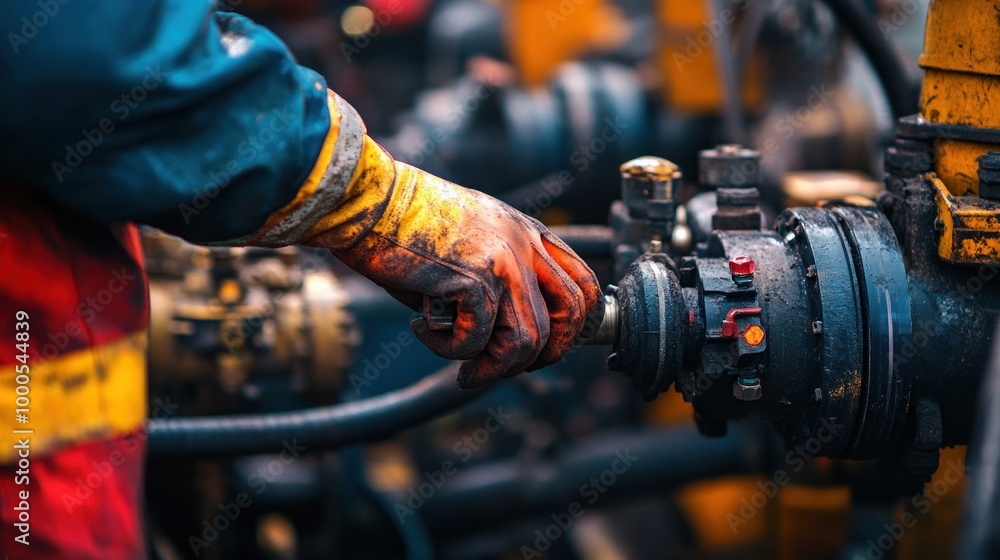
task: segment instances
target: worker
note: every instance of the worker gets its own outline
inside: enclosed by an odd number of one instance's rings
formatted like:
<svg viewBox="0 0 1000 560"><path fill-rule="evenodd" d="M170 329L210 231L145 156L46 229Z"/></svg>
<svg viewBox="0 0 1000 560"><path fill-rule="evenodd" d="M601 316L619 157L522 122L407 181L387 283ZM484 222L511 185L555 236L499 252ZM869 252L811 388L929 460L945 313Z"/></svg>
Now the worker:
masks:
<svg viewBox="0 0 1000 560"><path fill-rule="evenodd" d="M199 244L266 247L301 245L324 248L407 304L417 306L424 296L456 303L457 313L452 330L432 330L420 319L411 324L418 338L440 356L463 361L457 384L470 388L559 361L586 323L601 320L600 289L592 270L542 224L481 193L455 185L397 161L367 135L363 119L314 72L297 64L279 39L242 16L218 11L201 0L146 0L141 2L13 0L0 4L0 20L6 40L0 60L0 120L3 138L0 160L0 412L1 558L114 560L146 557L146 539L140 517L146 411L145 359L148 304L137 225L145 223Z"/></svg>

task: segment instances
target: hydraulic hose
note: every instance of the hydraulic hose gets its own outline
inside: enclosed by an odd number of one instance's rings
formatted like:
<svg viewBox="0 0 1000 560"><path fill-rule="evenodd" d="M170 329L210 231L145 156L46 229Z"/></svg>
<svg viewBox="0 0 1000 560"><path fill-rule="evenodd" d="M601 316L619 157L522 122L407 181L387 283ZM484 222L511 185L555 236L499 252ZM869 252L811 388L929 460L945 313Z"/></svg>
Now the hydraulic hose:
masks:
<svg viewBox="0 0 1000 560"><path fill-rule="evenodd" d="M264 414L151 420L148 424L148 447L151 456L187 457L200 459L230 457L279 451L285 446L293 444L308 449L331 449L350 444L381 440L452 410L483 395L486 389L459 390L456 381L459 364L454 362L411 386L374 397L352 402L291 412Z"/></svg>
<svg viewBox="0 0 1000 560"><path fill-rule="evenodd" d="M848 31L861 48L872 65L889 102L893 115L896 119L916 113L918 109L918 97L906 69L906 65L884 37L876 22L872 18L872 14L863 8L863 3L857 0L823 0L838 20Z"/></svg>
<svg viewBox="0 0 1000 560"><path fill-rule="evenodd" d="M610 227L594 225L578 226L571 225L567 226L553 226L549 229L583 259L606 259L612 257L613 231Z"/></svg>
<svg viewBox="0 0 1000 560"><path fill-rule="evenodd" d="M586 485L610 468L618 469L607 496L600 497L602 507L632 499L664 493L690 482L728 475L766 472L774 452L771 425L756 423L731 424L728 435L717 438L705 438L692 426L624 433L606 433L589 440L572 444L554 458L530 462L517 458L494 461L479 465L463 467L421 507L419 515L435 534L458 534L483 530L512 519L545 518L555 512L563 512L574 500L587 505L590 495ZM469 507L469 504L488 504L488 507ZM399 495L396 500L409 499L410 495Z"/></svg>

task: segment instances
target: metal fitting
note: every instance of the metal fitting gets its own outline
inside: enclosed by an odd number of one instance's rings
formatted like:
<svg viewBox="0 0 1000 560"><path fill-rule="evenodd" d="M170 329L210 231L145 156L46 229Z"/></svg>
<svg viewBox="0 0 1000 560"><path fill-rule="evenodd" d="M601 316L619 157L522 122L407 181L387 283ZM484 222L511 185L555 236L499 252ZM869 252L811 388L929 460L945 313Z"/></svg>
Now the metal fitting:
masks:
<svg viewBox="0 0 1000 560"><path fill-rule="evenodd" d="M604 295L604 313L603 320L593 335L585 338L584 343L591 345L613 345L618 335L619 321L619 307L617 297L612 293Z"/></svg>
<svg viewBox="0 0 1000 560"><path fill-rule="evenodd" d="M648 217L650 206L650 201L664 201L671 207L674 199L673 180L680 178L679 166L665 159L652 156L644 156L629 161L621 165L620 170L621 174L622 200L626 203L631 218L644 218ZM674 208L670 207L659 210L669 217L673 217Z"/></svg>
<svg viewBox="0 0 1000 560"><path fill-rule="evenodd" d="M754 401L759 400L762 396L762 391L759 378L741 378L733 383L733 396L742 401Z"/></svg>
<svg viewBox="0 0 1000 560"><path fill-rule="evenodd" d="M699 153L699 181L702 187L710 189L727 188L755 188L759 186L761 177L760 166L761 155L759 151L745 148L739 145L729 144L717 146L715 149L703 150Z"/></svg>
<svg viewBox="0 0 1000 560"><path fill-rule="evenodd" d="M899 177L914 177L932 169L934 156L933 149L929 143L919 140L900 137L895 140L895 145L886 149L884 163L884 171Z"/></svg>
<svg viewBox="0 0 1000 560"><path fill-rule="evenodd" d="M760 161L762 156L759 151L747 149L737 145L721 145L714 149L704 150L699 153L699 181L702 189L715 189L717 210L713 218L713 228L723 230L759 230L761 226L760 197L758 187L761 181Z"/></svg>

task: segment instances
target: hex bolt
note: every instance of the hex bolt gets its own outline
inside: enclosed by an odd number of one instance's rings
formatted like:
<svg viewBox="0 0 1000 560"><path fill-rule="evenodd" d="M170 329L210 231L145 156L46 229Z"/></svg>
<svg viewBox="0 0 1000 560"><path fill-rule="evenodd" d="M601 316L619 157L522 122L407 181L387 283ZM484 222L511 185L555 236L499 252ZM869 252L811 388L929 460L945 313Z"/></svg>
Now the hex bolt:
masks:
<svg viewBox="0 0 1000 560"><path fill-rule="evenodd" d="M754 401L759 400L762 396L762 391L759 378L752 378L740 377L733 385L733 394L736 399L743 401Z"/></svg>
<svg viewBox="0 0 1000 560"><path fill-rule="evenodd" d="M755 269L755 262L748 256L734 256L729 259L729 269L733 280L739 288L747 288L752 286Z"/></svg>
<svg viewBox="0 0 1000 560"><path fill-rule="evenodd" d="M884 160L884 169L891 174L901 177L914 177L932 169L935 155L932 147L927 141L907 138L897 137L895 145L887 148Z"/></svg>
<svg viewBox="0 0 1000 560"><path fill-rule="evenodd" d="M1000 200L1000 152L991 151L977 158L979 165L978 173L979 183L979 197L994 200Z"/></svg>

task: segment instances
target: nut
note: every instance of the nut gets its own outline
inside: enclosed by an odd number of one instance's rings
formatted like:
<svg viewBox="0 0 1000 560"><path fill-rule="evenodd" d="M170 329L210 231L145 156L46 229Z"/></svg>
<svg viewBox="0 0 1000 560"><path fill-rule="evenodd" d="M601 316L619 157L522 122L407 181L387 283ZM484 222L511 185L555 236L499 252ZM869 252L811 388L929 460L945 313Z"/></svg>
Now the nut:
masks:
<svg viewBox="0 0 1000 560"><path fill-rule="evenodd" d="M730 271L733 276L752 276L755 271L755 262L748 256L734 256L729 259L729 267Z"/></svg>
<svg viewBox="0 0 1000 560"><path fill-rule="evenodd" d="M759 400L762 396L762 390L758 379L751 383L747 383L746 381L740 380L733 383L733 396L742 401L752 401Z"/></svg>

